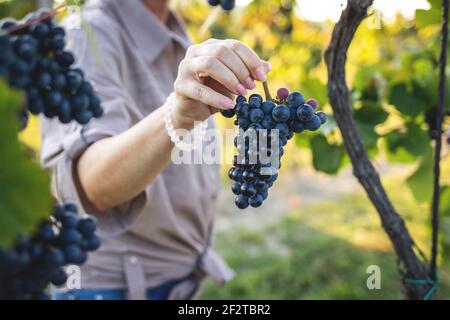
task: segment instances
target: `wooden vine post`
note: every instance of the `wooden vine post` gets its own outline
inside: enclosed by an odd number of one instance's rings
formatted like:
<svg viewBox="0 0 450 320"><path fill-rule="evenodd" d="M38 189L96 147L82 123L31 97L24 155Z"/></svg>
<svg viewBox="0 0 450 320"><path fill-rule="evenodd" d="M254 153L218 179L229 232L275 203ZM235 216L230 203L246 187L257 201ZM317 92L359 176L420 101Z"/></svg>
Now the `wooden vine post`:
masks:
<svg viewBox="0 0 450 320"><path fill-rule="evenodd" d="M325 55L328 73L328 94L337 124L342 134L345 146L352 162L354 174L363 187L379 215L383 227L393 246L401 266L405 296L409 299L422 299L433 290L434 284L427 267L417 254L417 248L403 220L393 206L382 184L378 173L369 159L361 138L357 130L352 114L349 89L346 82L346 72L345 68L348 50L357 29L367 15L367 10L372 4L374 0L349 0L346 8L334 28L331 41ZM405 281L406 279L416 281L416 283Z"/></svg>

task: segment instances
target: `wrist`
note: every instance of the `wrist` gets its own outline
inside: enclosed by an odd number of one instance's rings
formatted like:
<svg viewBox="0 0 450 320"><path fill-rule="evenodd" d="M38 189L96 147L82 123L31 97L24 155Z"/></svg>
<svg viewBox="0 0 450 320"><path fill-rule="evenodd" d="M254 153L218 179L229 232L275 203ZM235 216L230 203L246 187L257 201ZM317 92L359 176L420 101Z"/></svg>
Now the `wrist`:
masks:
<svg viewBox="0 0 450 320"><path fill-rule="evenodd" d="M208 122L206 121L202 122L199 127L200 131L199 135L194 134L194 142L186 142L180 139L180 138L177 134L176 130L181 129L186 129L190 130L194 128L195 123L195 119L192 119L175 110L176 106L175 100L176 100L175 94L171 94L168 98L165 104L163 105L165 128L170 139L174 143L176 147L182 150L188 151L192 151L196 149L198 141L200 141L200 144L206 133L208 126Z"/></svg>
<svg viewBox="0 0 450 320"><path fill-rule="evenodd" d="M183 115L178 112L174 109L171 116L174 128L177 129L183 129L190 130L194 128L195 120L189 117Z"/></svg>
<svg viewBox="0 0 450 320"><path fill-rule="evenodd" d="M172 108L172 112L171 116L173 123L175 129L185 129L189 130L193 129L196 121L194 118L187 115L182 111L184 107L181 101L179 100L183 99L176 94L174 96Z"/></svg>

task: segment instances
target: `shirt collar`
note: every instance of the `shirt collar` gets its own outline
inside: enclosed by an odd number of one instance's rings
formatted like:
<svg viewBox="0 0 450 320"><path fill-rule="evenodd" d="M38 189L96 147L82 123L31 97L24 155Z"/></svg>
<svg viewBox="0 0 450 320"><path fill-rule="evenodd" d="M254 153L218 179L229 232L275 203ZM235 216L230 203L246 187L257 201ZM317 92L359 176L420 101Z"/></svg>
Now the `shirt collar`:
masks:
<svg viewBox="0 0 450 320"><path fill-rule="evenodd" d="M110 2L115 12L139 49L142 53L148 63L152 63L163 51L171 40L173 40L181 45L185 50L190 45L190 41L185 29L182 21L171 11L168 18L167 24L163 25L152 12L151 13L141 0L114 0Z"/></svg>

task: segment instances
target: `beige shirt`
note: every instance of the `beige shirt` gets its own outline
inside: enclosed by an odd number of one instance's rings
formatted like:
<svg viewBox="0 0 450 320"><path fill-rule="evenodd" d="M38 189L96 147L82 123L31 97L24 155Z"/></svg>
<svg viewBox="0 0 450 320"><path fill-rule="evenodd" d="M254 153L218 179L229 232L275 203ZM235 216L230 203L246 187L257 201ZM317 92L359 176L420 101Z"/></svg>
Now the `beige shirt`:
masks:
<svg viewBox="0 0 450 320"><path fill-rule="evenodd" d="M82 15L89 25L87 29L68 29L68 49L74 52L78 65L84 69L87 78L94 83L98 94L102 100L105 113L102 118L92 120L86 127L76 124L62 125L56 120L42 119L42 163L53 171L53 192L60 202L74 201L86 212L82 205L72 176L73 162L89 145L100 139L117 135L131 127L163 104L167 97L172 91L179 63L183 58L190 42L179 19L172 13L166 26L162 25L139 0L89 0ZM220 184L217 165L176 165L172 163L136 198L108 212L97 215L103 244L99 251L91 254L87 264L81 268L81 288L129 288L131 298L139 299L144 297L145 289L168 281L185 277L197 269L223 283L232 277L232 272L222 260L208 248L214 221L215 204ZM210 125L215 125L211 117Z"/></svg>

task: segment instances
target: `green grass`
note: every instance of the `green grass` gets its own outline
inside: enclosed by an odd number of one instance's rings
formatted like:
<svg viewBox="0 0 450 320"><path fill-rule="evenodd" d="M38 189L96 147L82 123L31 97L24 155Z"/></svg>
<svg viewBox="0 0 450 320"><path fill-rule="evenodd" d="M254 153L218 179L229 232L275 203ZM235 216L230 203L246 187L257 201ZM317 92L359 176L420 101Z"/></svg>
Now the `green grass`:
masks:
<svg viewBox="0 0 450 320"><path fill-rule="evenodd" d="M290 211L278 221L260 228L241 227L218 233L215 246L237 272L237 277L222 289L209 280L200 298L204 299L402 299L400 278L396 265L396 259L386 235L381 228L377 214L363 193L355 193L317 202L306 207ZM428 219L424 213L426 209L413 203L408 192L393 184L396 192L392 192L393 202L404 217L412 234L422 248L428 252L429 244ZM366 284L368 275L366 271L369 265L378 265L381 269L381 290L368 290ZM441 267L442 282L438 297L442 299L450 298L450 278L448 272Z"/></svg>

